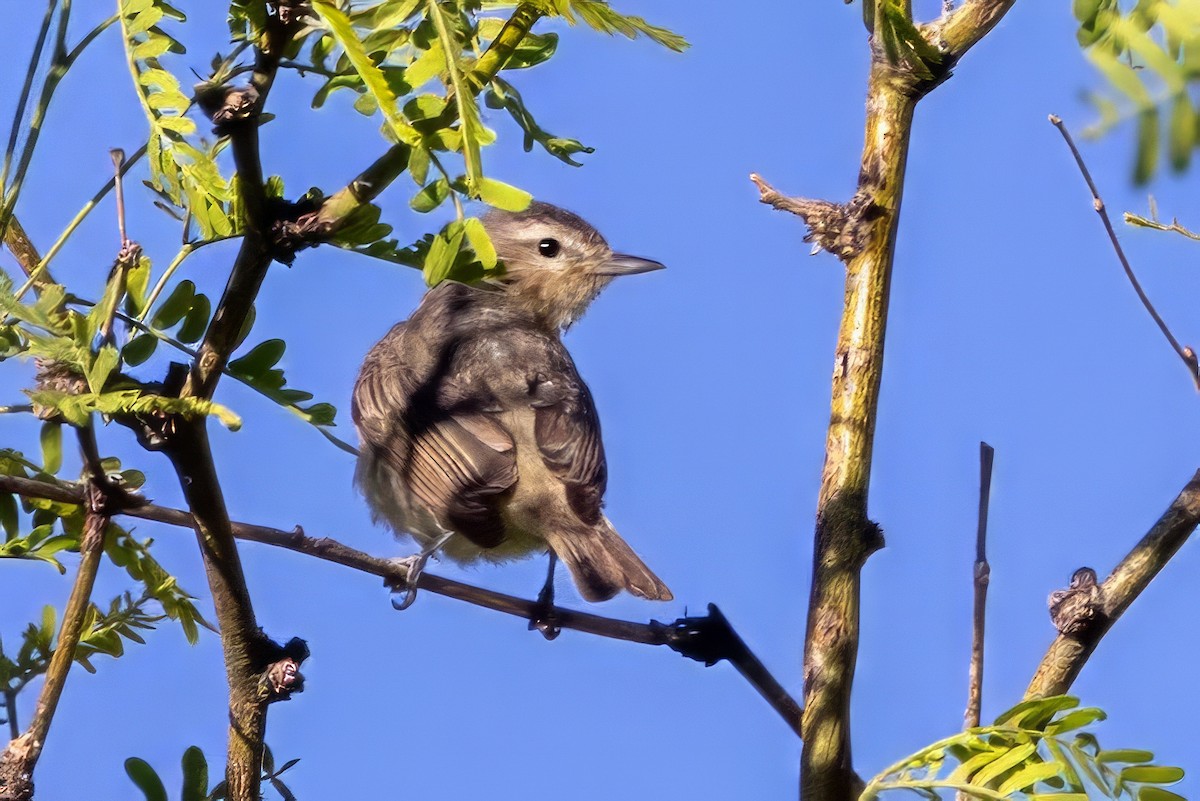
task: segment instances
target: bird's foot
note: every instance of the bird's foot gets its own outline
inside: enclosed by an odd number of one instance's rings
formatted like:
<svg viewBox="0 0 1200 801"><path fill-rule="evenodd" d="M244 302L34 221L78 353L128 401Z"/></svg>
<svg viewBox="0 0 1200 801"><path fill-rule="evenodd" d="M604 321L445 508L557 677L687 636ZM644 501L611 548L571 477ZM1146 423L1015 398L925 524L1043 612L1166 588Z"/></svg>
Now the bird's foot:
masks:
<svg viewBox="0 0 1200 801"><path fill-rule="evenodd" d="M554 603L554 587L551 579L540 591L532 614L529 623L529 631L538 630L546 640L555 640L561 632L558 613Z"/></svg>
<svg viewBox="0 0 1200 801"><path fill-rule="evenodd" d="M417 585L420 575L428 561L430 554L423 552L406 557L389 560L397 567L404 571L405 579L401 581L386 580L385 584L393 591L391 602L394 609L401 611L409 608L416 599L417 591Z"/></svg>
<svg viewBox="0 0 1200 801"><path fill-rule="evenodd" d="M416 598L418 581L430 557L443 546L452 535L451 531L444 533L435 541L426 545L419 553L406 557L389 560L404 571L406 578L402 581L394 581L386 578L384 583L394 592L391 602L396 610L401 611L406 609L412 605Z"/></svg>

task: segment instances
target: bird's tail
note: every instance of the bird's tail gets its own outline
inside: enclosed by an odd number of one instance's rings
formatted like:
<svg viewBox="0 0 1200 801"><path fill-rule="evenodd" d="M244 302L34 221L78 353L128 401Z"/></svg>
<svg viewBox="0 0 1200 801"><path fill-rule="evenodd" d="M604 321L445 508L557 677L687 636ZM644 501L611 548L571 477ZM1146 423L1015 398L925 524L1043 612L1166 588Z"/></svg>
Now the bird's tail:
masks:
<svg viewBox="0 0 1200 801"><path fill-rule="evenodd" d="M551 549L566 564L579 591L585 600L592 602L608 600L623 589L641 598L666 601L674 599L671 591L642 561L613 528L605 517L596 526L582 526L566 531L556 531L546 537Z"/></svg>

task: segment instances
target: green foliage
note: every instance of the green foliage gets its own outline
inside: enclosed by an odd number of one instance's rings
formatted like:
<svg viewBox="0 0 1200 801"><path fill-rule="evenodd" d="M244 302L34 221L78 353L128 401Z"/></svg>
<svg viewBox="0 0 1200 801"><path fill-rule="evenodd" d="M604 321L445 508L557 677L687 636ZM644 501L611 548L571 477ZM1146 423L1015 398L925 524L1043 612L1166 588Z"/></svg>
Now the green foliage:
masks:
<svg viewBox="0 0 1200 801"><path fill-rule="evenodd" d="M992 726L973 728L940 741L894 764L869 782L859 799L868 801L889 790L909 790L931 799L939 799L938 791L955 790L978 798L998 801L1018 794L1044 801L1086 801L1090 797L1144 801L1182 801L1181 797L1162 787L1179 781L1184 774L1181 768L1152 765L1153 753L1137 750L1102 750L1095 736L1081 729L1106 718L1099 708L1078 708L1078 700L1066 695L1023 702L999 716Z"/></svg>
<svg viewBox="0 0 1200 801"><path fill-rule="evenodd" d="M24 558L47 562L63 573L67 570L58 557L62 552L78 552L84 521L83 509L78 505L39 498L22 498L19 504L11 494L0 492L0 523L3 527L5 539L0 545L0 558ZM179 586L177 580L149 553L153 540L138 541L127 529L110 521L105 537L105 551L112 564L122 568L141 588L141 599L134 604L140 609L147 602L157 602L166 617L178 622L190 644L198 641L198 627L212 628L195 606L195 598ZM34 464L20 452L9 449L0 449L0 474L54 483L45 466ZM101 461L101 466L108 476L127 490L136 490L144 484L145 477L140 470L122 469L121 462L113 457ZM28 521L22 521L21 514L28 516Z"/></svg>
<svg viewBox="0 0 1200 801"><path fill-rule="evenodd" d="M480 200L496 207L518 210L529 204L529 194L484 174L483 151L497 136L484 124L475 94L483 88L488 107L507 110L522 131L526 150L536 142L557 158L577 166L573 155L594 152L577 140L551 135L539 126L512 84L500 77L475 72L512 20L486 15L503 3L476 3L453 0L388 0L346 9L332 0L317 0L311 4L315 18L295 69L321 79L312 104L319 108L337 91L348 90L358 95L353 108L366 115L382 114L384 136L409 146L407 167L418 188L409 205L419 212L430 212L453 198L457 221L420 245L402 249L378 228L378 216L372 218L376 236L337 234L335 244L407 265L413 253L434 254L432 264L419 263L430 286L447 279L477 280L493 271L492 248L483 229L467 222L461 201ZM646 37L678 51L688 46L682 37L637 17L623 15L601 0L555 0L522 5L513 20L531 8L574 24L581 22L604 33ZM556 53L558 34L529 32L512 46L501 69L520 70L543 64ZM253 40L256 23L241 5L236 3L230 24L242 36ZM443 162L451 157L462 160L461 175ZM435 81L441 84L439 92L427 89Z"/></svg>
<svg viewBox="0 0 1200 801"><path fill-rule="evenodd" d="M234 195L231 184L222 175L216 159L224 144L209 145L196 139L196 125L186 114L192 104L175 75L163 67L159 59L169 53L183 54L184 47L160 26L166 20L185 21L185 15L161 0L120 0L120 19L127 59L138 98L150 127L146 150L151 173L149 184L165 202L182 211L199 227L203 239L230 236L242 227L233 208ZM213 66L218 75L213 82L220 83L220 60Z"/></svg>
<svg viewBox="0 0 1200 801"><path fill-rule="evenodd" d="M199 747L192 746L185 750L181 760L182 780L179 801L219 801L228 797L225 780L208 790L209 768L205 755ZM141 792L146 801L168 801L168 796L164 783L155 770L144 760L132 756L125 763L126 773ZM262 780L273 788L284 801L295 801L296 797L280 777L298 763L299 759L289 760L277 768L270 748L264 745L263 770Z"/></svg>
<svg viewBox="0 0 1200 801"><path fill-rule="evenodd" d="M1104 76L1110 88L1091 97L1100 114L1100 121L1088 130L1091 135L1103 135L1130 118L1136 120L1136 150L1133 176L1136 183L1145 183L1157 174L1164 152L1174 172L1186 171L1197 143L1197 114L1188 90L1200 80L1200 0L1139 0L1134 4L1111 0L1075 0L1072 7L1079 24L1078 39L1089 60Z"/></svg>

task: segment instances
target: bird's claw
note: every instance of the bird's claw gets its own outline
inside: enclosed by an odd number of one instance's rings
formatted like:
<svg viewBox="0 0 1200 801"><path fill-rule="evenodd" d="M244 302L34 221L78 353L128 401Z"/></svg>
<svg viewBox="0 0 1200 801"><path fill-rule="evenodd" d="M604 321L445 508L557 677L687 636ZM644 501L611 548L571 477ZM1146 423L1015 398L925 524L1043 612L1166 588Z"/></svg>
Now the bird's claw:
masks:
<svg viewBox="0 0 1200 801"><path fill-rule="evenodd" d="M405 571L406 577L402 583L388 580L384 582L393 592L391 603L395 610L402 611L410 607L415 601L417 594L417 582L429 558L429 553L421 553L402 558L392 560L393 564Z"/></svg>
<svg viewBox="0 0 1200 801"><path fill-rule="evenodd" d="M548 583L539 594L528 627L530 631L536 630L540 632L546 640L551 641L557 638L561 632L558 615L553 600L553 583Z"/></svg>

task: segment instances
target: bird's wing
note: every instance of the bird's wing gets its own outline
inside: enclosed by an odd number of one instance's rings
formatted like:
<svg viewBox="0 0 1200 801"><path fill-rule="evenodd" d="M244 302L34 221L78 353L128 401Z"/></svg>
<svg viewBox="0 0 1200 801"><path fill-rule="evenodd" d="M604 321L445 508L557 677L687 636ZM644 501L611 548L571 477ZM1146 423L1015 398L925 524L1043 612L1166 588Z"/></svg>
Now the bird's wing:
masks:
<svg viewBox="0 0 1200 801"><path fill-rule="evenodd" d="M552 383L557 385L544 392L534 393L541 398L534 403L535 417L535 438L544 463L566 486L568 500L575 513L587 524L597 524L602 518L601 508L607 480L607 471L598 416L589 390L568 360L568 369L557 371Z"/></svg>
<svg viewBox="0 0 1200 801"><path fill-rule="evenodd" d="M353 416L367 447L444 527L460 534L482 547L494 547L504 539L504 527L495 501L517 481L517 471L513 439L494 419L461 403L450 413L437 401L438 389L420 386L411 373L400 366L367 363L354 389Z"/></svg>

